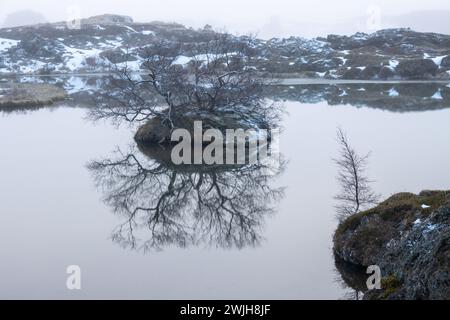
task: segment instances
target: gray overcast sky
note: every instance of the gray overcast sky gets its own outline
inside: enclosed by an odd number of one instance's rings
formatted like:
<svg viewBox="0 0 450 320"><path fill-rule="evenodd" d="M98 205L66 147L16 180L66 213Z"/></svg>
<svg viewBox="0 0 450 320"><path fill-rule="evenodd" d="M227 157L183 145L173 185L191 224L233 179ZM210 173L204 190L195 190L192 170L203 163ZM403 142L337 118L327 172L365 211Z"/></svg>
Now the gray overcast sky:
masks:
<svg viewBox="0 0 450 320"><path fill-rule="evenodd" d="M207 23L217 28L223 28L236 33L245 33L252 32L264 37L296 35L308 37L332 33L345 34L361 31L367 32L380 28L404 26L423 31L450 33L450 0L444 0L330 0L228 0L222 1L200 0L59 0L0 0L0 25L23 23L20 19L12 19L11 14L24 10L30 10L40 14L49 22L66 20L72 7L78 7L82 17L108 13L114 13L132 16L137 21L146 22L156 20L179 22L194 27L200 27Z"/></svg>

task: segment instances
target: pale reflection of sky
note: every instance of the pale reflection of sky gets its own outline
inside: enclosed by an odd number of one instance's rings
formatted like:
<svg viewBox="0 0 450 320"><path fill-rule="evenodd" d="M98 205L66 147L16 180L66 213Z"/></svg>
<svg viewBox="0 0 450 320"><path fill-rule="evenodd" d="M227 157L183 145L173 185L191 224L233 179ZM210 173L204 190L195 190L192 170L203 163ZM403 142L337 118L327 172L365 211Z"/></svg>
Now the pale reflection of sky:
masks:
<svg viewBox="0 0 450 320"><path fill-rule="evenodd" d="M400 0L396 1L388 0L323 0L319 1L307 0L252 0L248 1L234 0L221 1L201 0L186 1L182 0L105 0L101 1L81 0L63 0L59 1L49 0L2 0L0 4L0 26L6 21L10 24L22 24L36 20L65 21L74 7L84 17L107 13L130 15L136 20L146 22L155 20L174 21L196 27L201 27L208 23L220 28L224 27L233 32L245 33L256 32L262 37L283 36L291 35L314 36L332 33L353 33L357 31L371 31L375 28L398 27L409 27L423 31L431 31L450 33L450 2L446 0ZM40 18L31 12L27 15L11 16L16 11L29 10L40 14Z"/></svg>

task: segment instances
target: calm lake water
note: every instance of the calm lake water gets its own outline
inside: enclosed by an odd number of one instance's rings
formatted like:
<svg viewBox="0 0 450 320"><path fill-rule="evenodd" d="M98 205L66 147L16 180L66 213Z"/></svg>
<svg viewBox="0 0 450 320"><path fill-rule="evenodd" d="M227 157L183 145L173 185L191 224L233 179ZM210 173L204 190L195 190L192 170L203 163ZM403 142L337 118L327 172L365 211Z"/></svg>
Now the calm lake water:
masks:
<svg viewBox="0 0 450 320"><path fill-rule="evenodd" d="M63 106L22 113L0 113L0 257L0 298L132 299L340 299L349 291L339 280L332 253L332 236L337 224L335 217L333 196L337 193L336 168L332 160L337 154L336 127L344 128L355 148L361 153L372 152L368 173L375 182L374 189L385 197L401 191L416 192L426 189L450 189L450 109L434 108L428 111L394 112L378 108L330 103L320 99L314 103L289 101L284 102L287 113L283 122L284 130L281 137L281 151L287 162L285 171L270 183L274 187L286 187L284 195L276 205L275 214L264 218L260 246L245 246L241 249L202 244L185 248L170 246L144 252L124 248L112 241L112 232L124 219L103 201L106 193L95 185L93 173L86 167L91 161L111 157L116 149L128 150L133 143L134 128L125 127L117 128L107 123L92 123L86 119L86 109ZM80 265L82 272L82 290L69 291L66 287L66 268L70 265ZM304 88L290 87L291 93L300 95Z"/></svg>

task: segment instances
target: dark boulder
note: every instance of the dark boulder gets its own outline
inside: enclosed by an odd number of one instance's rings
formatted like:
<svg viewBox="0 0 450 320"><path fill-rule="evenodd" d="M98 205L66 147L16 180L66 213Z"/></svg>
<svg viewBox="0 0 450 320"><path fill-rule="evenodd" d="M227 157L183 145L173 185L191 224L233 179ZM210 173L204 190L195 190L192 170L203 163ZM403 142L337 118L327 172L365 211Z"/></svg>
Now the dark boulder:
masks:
<svg viewBox="0 0 450 320"><path fill-rule="evenodd" d="M427 79L435 76L439 68L432 60L428 59L409 59L407 60L402 60L397 67L396 70L402 78L409 79Z"/></svg>
<svg viewBox="0 0 450 320"><path fill-rule="evenodd" d="M356 79L361 79L361 75L362 71L360 69L356 68L352 68L347 70L343 73L342 79L349 79L351 80Z"/></svg>
<svg viewBox="0 0 450 320"><path fill-rule="evenodd" d="M379 66L369 66L365 68L364 68L361 73L361 78L365 80L375 79L379 77L379 74L381 70L381 67Z"/></svg>
<svg viewBox="0 0 450 320"><path fill-rule="evenodd" d="M385 66L383 67L382 67L379 74L379 78L385 80L390 79L395 77L396 75L395 71L392 68Z"/></svg>

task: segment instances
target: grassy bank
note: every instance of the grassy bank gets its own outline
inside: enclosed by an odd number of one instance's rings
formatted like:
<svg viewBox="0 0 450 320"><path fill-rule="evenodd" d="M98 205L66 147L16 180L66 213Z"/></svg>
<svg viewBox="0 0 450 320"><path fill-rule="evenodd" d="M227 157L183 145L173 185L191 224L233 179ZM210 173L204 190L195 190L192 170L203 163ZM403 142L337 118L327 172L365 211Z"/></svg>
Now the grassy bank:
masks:
<svg viewBox="0 0 450 320"><path fill-rule="evenodd" d="M11 84L0 84L0 108L3 109L26 108L49 105L57 101L65 99L66 93L64 89L55 86L44 84Z"/></svg>

